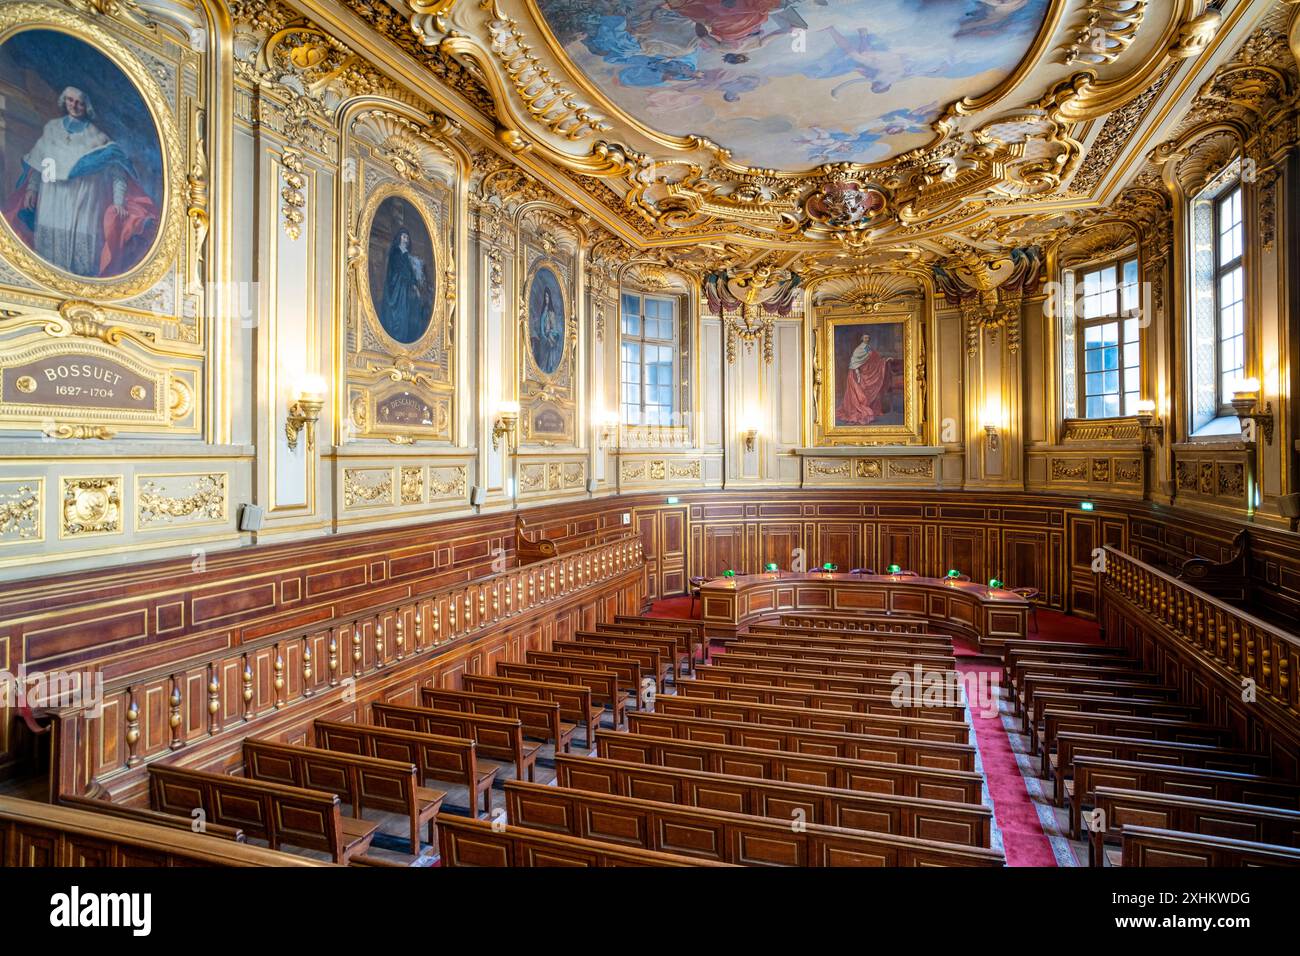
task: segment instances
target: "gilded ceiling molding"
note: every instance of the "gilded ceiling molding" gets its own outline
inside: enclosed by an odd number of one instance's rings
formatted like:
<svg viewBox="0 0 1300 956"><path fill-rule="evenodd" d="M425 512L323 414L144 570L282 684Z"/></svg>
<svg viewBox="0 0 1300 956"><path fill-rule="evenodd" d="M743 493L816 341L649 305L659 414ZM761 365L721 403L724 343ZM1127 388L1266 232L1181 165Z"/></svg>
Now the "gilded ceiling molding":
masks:
<svg viewBox="0 0 1300 956"><path fill-rule="evenodd" d="M1051 198L1083 166L1086 154L1071 128L1145 94L1174 61L1201 53L1218 29L1219 14L1199 0L1171 0L1167 7L1140 0L1052 0L1030 47L1019 64L990 92L957 100L938 115L930 144L873 163L833 163L802 171L750 167L735 162L726 147L702 137L665 134L628 115L575 66L541 14L537 0L483 0L479 3L408 0L400 6L408 16L402 48L419 47L460 63L489 94L500 143L515 151L527 151L556 165L606 210L615 212L648 244L727 238L758 248L795 243L809 249L841 247L853 252L949 231L1006 212L1009 204ZM396 21L359 8L375 5L348 0L348 5L391 38ZM1070 74L1059 53L1073 41L1075 61L1091 59L1089 69ZM1085 33L1103 47L1095 57L1079 42Z"/></svg>
<svg viewBox="0 0 1300 956"><path fill-rule="evenodd" d="M1065 51L1064 62L1068 65L1079 63L1098 65L1111 63L1131 45L1145 16L1148 0L1093 0L1088 4L1086 19L1076 33L1072 43Z"/></svg>

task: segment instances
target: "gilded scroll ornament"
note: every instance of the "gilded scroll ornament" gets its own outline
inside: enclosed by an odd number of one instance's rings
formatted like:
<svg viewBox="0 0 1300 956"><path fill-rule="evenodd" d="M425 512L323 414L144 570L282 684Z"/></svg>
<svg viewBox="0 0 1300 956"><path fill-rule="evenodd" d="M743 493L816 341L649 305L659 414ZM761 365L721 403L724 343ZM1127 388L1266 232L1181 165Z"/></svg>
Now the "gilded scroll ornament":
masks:
<svg viewBox="0 0 1300 956"><path fill-rule="evenodd" d="M42 536L41 509L42 505L41 486L34 482L23 482L17 484L12 490L0 491L0 544L39 540Z"/></svg>
<svg viewBox="0 0 1300 956"><path fill-rule="evenodd" d="M136 524L141 530L155 525L175 523L175 519L188 518L204 522L224 521L227 504L227 477L223 472L193 477L187 494L170 494L161 482L166 479L150 479L139 484L136 496Z"/></svg>

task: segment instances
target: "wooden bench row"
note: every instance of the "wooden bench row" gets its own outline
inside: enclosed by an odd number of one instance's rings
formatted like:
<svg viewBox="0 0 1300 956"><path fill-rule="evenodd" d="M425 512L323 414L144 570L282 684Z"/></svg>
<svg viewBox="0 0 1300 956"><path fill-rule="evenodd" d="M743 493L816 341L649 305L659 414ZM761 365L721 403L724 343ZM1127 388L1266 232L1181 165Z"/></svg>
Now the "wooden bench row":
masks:
<svg viewBox="0 0 1300 956"><path fill-rule="evenodd" d="M986 848L955 845L813 823L793 825L789 822L720 810L679 806L661 802L508 780L505 786L507 814L511 823L535 830L548 830L577 837L720 862L765 866L1000 866L1004 863L1002 853Z"/></svg>

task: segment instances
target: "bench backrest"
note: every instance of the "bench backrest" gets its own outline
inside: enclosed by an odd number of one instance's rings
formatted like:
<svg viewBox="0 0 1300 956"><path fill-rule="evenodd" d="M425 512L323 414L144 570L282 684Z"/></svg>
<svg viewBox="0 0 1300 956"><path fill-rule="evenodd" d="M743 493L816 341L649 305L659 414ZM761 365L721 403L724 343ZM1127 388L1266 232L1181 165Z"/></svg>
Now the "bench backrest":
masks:
<svg viewBox="0 0 1300 956"><path fill-rule="evenodd" d="M1185 867L1300 866L1300 849L1260 844L1219 837L1162 830L1131 825L1123 830L1123 867Z"/></svg>
<svg viewBox="0 0 1300 956"><path fill-rule="evenodd" d="M527 651L525 657L526 663L577 671L591 671L616 675L620 688L638 688L644 676L655 676L654 672L634 660L587 653L567 653L543 651Z"/></svg>
<svg viewBox="0 0 1300 956"><path fill-rule="evenodd" d="M901 716L895 713L869 714L714 699L673 694L657 696L654 712L667 715L690 716L760 725L830 731L959 743L969 743L971 731L967 725L953 721Z"/></svg>
<svg viewBox="0 0 1300 956"><path fill-rule="evenodd" d="M117 804L106 800L65 794L59 797L60 805L102 814L124 820L132 820L148 824L193 832L194 820L151 809ZM205 822L201 835L241 843L246 842L245 833L240 829Z"/></svg>
<svg viewBox="0 0 1300 956"><path fill-rule="evenodd" d="M1099 695L1040 692L1034 696L1034 723L1043 720L1048 709L1126 716L1150 716L1155 718L1175 720L1191 720L1203 712L1200 707L1175 701L1147 700Z"/></svg>
<svg viewBox="0 0 1300 956"><path fill-rule="evenodd" d="M1057 736L1057 749L1059 765L1063 767L1071 764L1076 754L1157 764L1165 764L1252 773L1267 773L1272 765L1268 755L1246 753L1235 749L1171 741L1128 738L1088 734L1062 733Z"/></svg>
<svg viewBox="0 0 1300 956"><path fill-rule="evenodd" d="M553 641L550 652L568 655L577 654L588 656L635 661L641 665L643 674L647 672L656 676L662 672L666 660L671 660L672 651L665 653L664 649L637 645L612 644L589 640L582 641Z"/></svg>
<svg viewBox="0 0 1300 956"><path fill-rule="evenodd" d="M684 631L673 632L636 626L601 624L594 630L581 630L574 633L569 640L580 642L613 642L630 646L643 646L659 648L665 656L690 653L695 640L693 633Z"/></svg>
<svg viewBox="0 0 1300 956"><path fill-rule="evenodd" d="M1300 808L1300 784L1284 782L1262 775L1095 757L1079 756L1074 758L1073 767L1076 793L1085 796L1103 786L1119 789L1186 795L1226 801L1294 809Z"/></svg>
<svg viewBox="0 0 1300 956"><path fill-rule="evenodd" d="M790 673L779 669L774 664L764 668L726 667L720 662L729 655L720 655L717 662L697 668L696 679L706 681L712 680L747 684L837 691L848 693L891 696L899 685L889 678L844 677L825 674Z"/></svg>
<svg viewBox="0 0 1300 956"><path fill-rule="evenodd" d="M900 671L919 666L927 671L936 670L954 670L951 657L946 661L947 667L931 667L928 662L916 661L879 662L875 661L849 661L816 659L793 655L784 657L751 654L744 650L729 648L726 653L716 656L711 663L715 666L743 669L766 670L778 669L788 673L825 674L831 676L860 677L871 679L889 679Z"/></svg>
<svg viewBox="0 0 1300 956"><path fill-rule="evenodd" d="M247 866L299 867L330 866L325 862L225 839L213 839L211 835L190 832L191 819L187 816L183 827L118 816L76 806L59 805L0 795L0 867L100 867Z"/></svg>
<svg viewBox="0 0 1300 956"><path fill-rule="evenodd" d="M372 717L379 726L447 737L472 739L476 743L479 754L510 760L520 760L523 749L523 726L518 718L490 717L461 712L375 702L371 704Z"/></svg>
<svg viewBox="0 0 1300 956"><path fill-rule="evenodd" d="M1072 711L1061 712L1049 708L1044 715L1045 725L1044 740L1051 744L1060 733L1068 733L1165 740L1220 746L1232 745L1235 736L1230 730L1208 724L1139 716L1122 716Z"/></svg>
<svg viewBox="0 0 1300 956"><path fill-rule="evenodd" d="M437 821L441 867L625 867L629 866L674 867L718 866L723 864L632 848L620 847L601 841L594 841L513 826L500 826L491 822L461 817L441 816Z"/></svg>
<svg viewBox="0 0 1300 956"><path fill-rule="evenodd" d="M964 723L965 708L961 707L920 703L897 704L889 696L754 685L748 683L684 679L675 686L676 694L681 695L799 707L941 719Z"/></svg>
<svg viewBox="0 0 1300 956"><path fill-rule="evenodd" d="M1104 827L1094 830L1098 838L1112 835L1125 826L1134 825L1192 833L1207 832L1236 839L1300 848L1300 810L1247 805L1234 802L1098 787L1093 794L1094 812L1100 812Z"/></svg>
<svg viewBox="0 0 1300 956"><path fill-rule="evenodd" d="M641 615L614 615L613 624L642 624L648 626L688 631L697 637L702 639L704 635L704 626L702 622L694 620L679 618L666 618Z"/></svg>
<svg viewBox="0 0 1300 956"><path fill-rule="evenodd" d="M782 657L796 656L803 659L873 663L890 663L907 666L917 663L931 669L950 669L955 667L955 659L949 653L930 653L928 649L891 651L860 647L793 646L780 643L773 644L755 640L744 639L727 643L727 655L742 653L753 656Z"/></svg>
<svg viewBox="0 0 1300 956"><path fill-rule="evenodd" d="M829 630L866 631L886 630L910 633L927 633L930 626L929 620L925 618L898 617L891 615L849 615L782 613L779 617L779 624L775 626Z"/></svg>
<svg viewBox="0 0 1300 956"><path fill-rule="evenodd" d="M320 720L315 720L314 727L317 746L329 750L414 764L417 768L422 782L426 779L452 780L465 783L472 789L477 781L476 745L472 739L436 736L422 733L349 723Z"/></svg>
<svg viewBox="0 0 1300 956"><path fill-rule="evenodd" d="M243 830L246 834L267 840L272 850L286 844L326 852L335 861L341 861L344 848L339 796L333 793L172 766L154 764L149 766L151 806L155 809L193 820L195 809L202 809L206 821Z"/></svg>
<svg viewBox="0 0 1300 956"><path fill-rule="evenodd" d="M610 706L619 698L619 676L608 671L579 671L561 667L505 662L498 662L496 666L498 676L556 684L566 684L589 688L592 703Z"/></svg>
<svg viewBox="0 0 1300 956"><path fill-rule="evenodd" d="M566 720L586 721L594 703L592 690L584 684L571 684L567 682L543 681L503 676L464 675L461 682L466 691L529 700L545 701L558 704Z"/></svg>
<svg viewBox="0 0 1300 956"><path fill-rule="evenodd" d="M418 769L414 763L375 758L312 747L294 746L275 741L247 738L242 742L246 774L251 778L334 793L354 807L363 807L412 814L416 805L416 791L419 786Z"/></svg>
<svg viewBox="0 0 1300 956"><path fill-rule="evenodd" d="M1001 852L809 823L794 828L788 822L711 809L682 806L511 780L504 784L508 817L523 826L718 861L750 865L804 866L998 866L1004 864Z"/></svg>
<svg viewBox="0 0 1300 956"><path fill-rule="evenodd" d="M824 786L966 803L981 803L982 777L978 773L942 770L898 764L855 760L622 733L600 730L596 735L598 756L614 759L712 772L816 784Z"/></svg>
<svg viewBox="0 0 1300 956"><path fill-rule="evenodd" d="M484 716L507 718L520 721L525 733L534 736L559 738L561 731L561 709L559 704L545 700L531 700L500 695L448 690L427 687L421 689L421 706L445 711L456 710Z"/></svg>
<svg viewBox="0 0 1300 956"><path fill-rule="evenodd" d="M628 716L628 728L632 733L680 739L860 760L897 763L954 770L971 771L975 766L975 748L966 743L937 743L905 738L847 734L841 732L772 727L698 717L639 712Z"/></svg>
<svg viewBox="0 0 1300 956"><path fill-rule="evenodd" d="M785 820L795 820L935 840L967 846L990 847L992 810L984 806L872 793L798 783L721 774L576 755L556 756L556 786L658 801L675 805L709 808Z"/></svg>

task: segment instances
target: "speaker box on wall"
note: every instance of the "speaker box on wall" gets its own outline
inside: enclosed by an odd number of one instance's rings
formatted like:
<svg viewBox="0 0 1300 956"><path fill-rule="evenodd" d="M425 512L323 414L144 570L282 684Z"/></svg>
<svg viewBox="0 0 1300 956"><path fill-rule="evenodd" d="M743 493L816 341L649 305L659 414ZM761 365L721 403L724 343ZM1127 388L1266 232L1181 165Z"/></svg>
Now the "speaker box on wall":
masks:
<svg viewBox="0 0 1300 956"><path fill-rule="evenodd" d="M594 493L597 489L598 483L596 478L592 477L587 480L587 491L590 493Z"/></svg>
<svg viewBox="0 0 1300 956"><path fill-rule="evenodd" d="M471 505L476 506L481 506L486 499L487 491L485 487L481 486L474 486L471 491L470 500Z"/></svg>
<svg viewBox="0 0 1300 956"><path fill-rule="evenodd" d="M260 529L263 523L264 515L264 509L260 506L249 503L241 506L239 512L238 527L240 531L256 531Z"/></svg>

